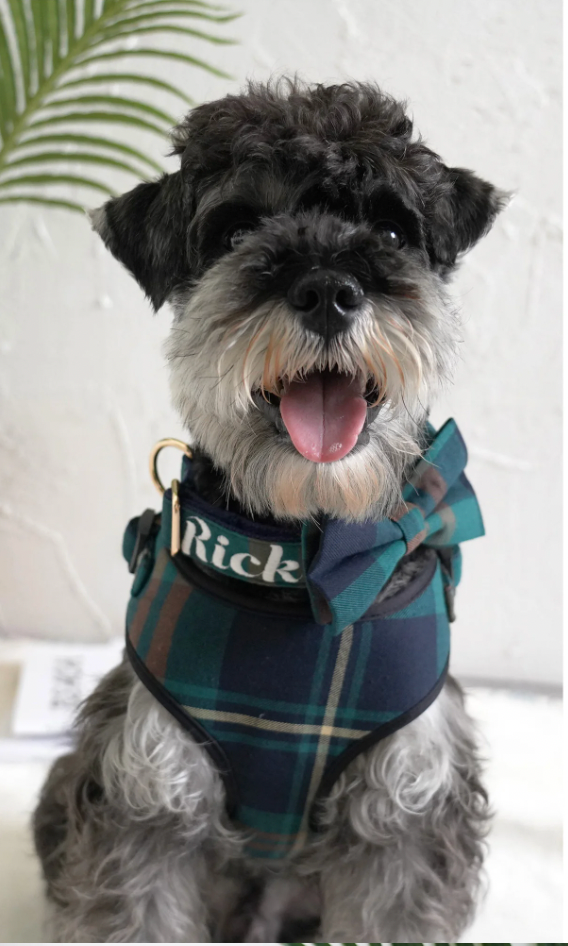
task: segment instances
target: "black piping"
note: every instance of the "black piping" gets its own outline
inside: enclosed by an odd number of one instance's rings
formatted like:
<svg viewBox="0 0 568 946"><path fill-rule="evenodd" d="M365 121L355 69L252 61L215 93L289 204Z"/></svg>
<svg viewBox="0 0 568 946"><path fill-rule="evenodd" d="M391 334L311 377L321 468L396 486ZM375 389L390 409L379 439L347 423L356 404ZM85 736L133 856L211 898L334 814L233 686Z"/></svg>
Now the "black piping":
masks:
<svg viewBox="0 0 568 946"><path fill-rule="evenodd" d="M238 790L232 769L223 749L219 743L211 737L204 727L186 712L181 706L150 672L136 652L127 634L126 639L126 652L133 669L143 684L164 708L181 724L183 728L189 731L195 740L209 755L223 781L226 791L226 804L228 816L232 816L238 805Z"/></svg>
<svg viewBox="0 0 568 946"><path fill-rule="evenodd" d="M390 720L371 732L366 736L352 743L328 766L323 775L310 811L310 826L312 830L317 831L321 830L321 826L318 822L317 806L328 793L339 776L353 759L359 754L410 723L417 718L432 704L439 694L445 682L448 670L449 662L449 657L439 678L429 692L416 704L408 710L395 718Z"/></svg>
<svg viewBox="0 0 568 946"><path fill-rule="evenodd" d="M180 552L170 557L176 568L187 581L210 594L239 608L268 616L286 616L313 619L313 614L309 601L287 601L285 597L277 600L258 597L258 587L233 579L238 585L228 584L232 579L221 580L204 571L189 557ZM431 550L432 554L427 557L419 574L402 589L391 597L378 603L373 603L357 621L361 621L377 617L387 617L405 608L421 595L434 576L438 559L436 552ZM285 595L287 589L278 589Z"/></svg>
<svg viewBox="0 0 568 946"><path fill-rule="evenodd" d="M187 581L214 596L245 610L263 613L268 616L281 615L299 617L314 618L308 601L304 602L281 600L271 600L259 597L255 590L256 586L251 586L236 579L241 587L237 588L203 571L191 559L179 551L176 555L170 556L172 561L177 569Z"/></svg>

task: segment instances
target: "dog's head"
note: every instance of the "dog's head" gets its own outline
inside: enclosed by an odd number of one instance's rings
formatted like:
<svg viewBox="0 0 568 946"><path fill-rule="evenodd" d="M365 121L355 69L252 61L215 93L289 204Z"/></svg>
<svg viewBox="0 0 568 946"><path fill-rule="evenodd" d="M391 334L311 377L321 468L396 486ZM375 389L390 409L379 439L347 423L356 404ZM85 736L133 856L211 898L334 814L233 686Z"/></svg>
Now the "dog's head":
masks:
<svg viewBox="0 0 568 946"><path fill-rule="evenodd" d="M405 467L418 454L426 409L438 384L450 376L458 337L458 321L444 287L460 256L488 231L505 197L466 169L449 168L417 138L402 105L369 83L309 87L285 80L195 108L173 132L173 150L181 159L180 170L110 201L92 214L93 223L112 253L130 270L157 309L167 300L176 314L167 347L175 403L197 444L226 477L227 487L251 512L303 519L321 512L353 520L386 513L397 500Z"/></svg>

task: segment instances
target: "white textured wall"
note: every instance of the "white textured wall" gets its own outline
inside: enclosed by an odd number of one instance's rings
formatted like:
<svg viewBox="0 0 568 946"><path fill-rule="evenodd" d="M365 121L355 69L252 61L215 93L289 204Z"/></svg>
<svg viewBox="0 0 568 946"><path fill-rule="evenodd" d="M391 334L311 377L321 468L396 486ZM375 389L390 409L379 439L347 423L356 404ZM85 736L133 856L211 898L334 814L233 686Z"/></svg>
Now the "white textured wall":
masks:
<svg viewBox="0 0 568 946"><path fill-rule="evenodd" d="M244 17L227 28L241 45L198 50L234 74L234 83L179 69L178 77L198 101L236 89L246 77L297 70L310 79L373 78L394 94L407 97L418 127L448 163L467 166L518 195L490 235L464 264L455 284L465 314L465 344L456 382L434 412L435 423L455 415L470 447L470 475L482 501L488 536L465 548L465 570L454 637L454 669L467 675L552 682L560 680L560 208L560 1L550 0L237 0ZM167 378L159 348L170 324L166 309L154 319L137 286L91 234L86 220L61 212L21 206L0 210L0 625L2 634L90 640L121 632L129 580L119 549L125 520L158 500L147 474L147 453L156 438L183 433L168 403ZM126 188L134 182L117 173L115 187Z"/></svg>

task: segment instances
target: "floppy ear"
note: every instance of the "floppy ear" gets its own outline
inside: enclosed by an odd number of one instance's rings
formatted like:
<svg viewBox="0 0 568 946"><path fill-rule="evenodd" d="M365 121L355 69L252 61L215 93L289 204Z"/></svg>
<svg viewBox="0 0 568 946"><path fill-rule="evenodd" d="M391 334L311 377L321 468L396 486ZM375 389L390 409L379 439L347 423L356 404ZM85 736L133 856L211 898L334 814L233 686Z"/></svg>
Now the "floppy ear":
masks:
<svg viewBox="0 0 568 946"><path fill-rule="evenodd" d="M172 289L190 275L187 252L187 229L189 210L180 172L165 175L158 181L140 184L132 190L121 196L110 200L89 214L93 228L99 234L110 251L130 272L138 282L157 310L163 305Z"/></svg>
<svg viewBox="0 0 568 946"><path fill-rule="evenodd" d="M508 203L510 195L479 178L467 169L444 167L443 178L428 212L428 248L432 261L446 269L451 269L456 263L457 257L468 250L483 236L490 230L496 216Z"/></svg>

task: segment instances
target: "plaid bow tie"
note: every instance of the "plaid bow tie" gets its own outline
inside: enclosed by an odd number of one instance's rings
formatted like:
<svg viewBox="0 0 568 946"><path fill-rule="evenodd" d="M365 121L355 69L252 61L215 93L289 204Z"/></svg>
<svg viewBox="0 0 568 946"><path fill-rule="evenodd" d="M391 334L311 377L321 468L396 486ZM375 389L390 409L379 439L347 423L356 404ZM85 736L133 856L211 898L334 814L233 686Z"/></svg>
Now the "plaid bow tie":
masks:
<svg viewBox="0 0 568 946"><path fill-rule="evenodd" d="M321 530L310 523L304 524L302 536L304 563L311 562L307 569L307 582L314 614L318 623L332 623L338 632L361 618L383 588L402 558L421 544L436 548L442 559L448 609L452 620L453 590L459 581L461 560L458 543L484 535L484 527L477 498L463 471L467 462L466 446L454 420L450 418L437 433L428 425L429 446L415 467L403 491L403 504L388 518L378 522L346 523L340 520L326 519Z"/></svg>

